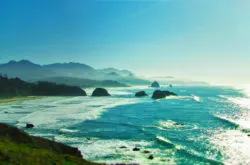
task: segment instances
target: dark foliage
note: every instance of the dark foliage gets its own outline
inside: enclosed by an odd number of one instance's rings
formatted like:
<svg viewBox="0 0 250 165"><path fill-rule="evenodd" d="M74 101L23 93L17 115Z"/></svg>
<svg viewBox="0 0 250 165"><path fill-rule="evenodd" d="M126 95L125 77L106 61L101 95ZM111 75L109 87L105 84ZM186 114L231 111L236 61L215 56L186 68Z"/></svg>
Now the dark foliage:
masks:
<svg viewBox="0 0 250 165"><path fill-rule="evenodd" d="M47 82L29 83L22 80L18 78L9 78L6 76L0 75L0 97L6 97L23 96L27 96L31 95L36 96L86 96L86 92L80 88L75 86L71 86Z"/></svg>
<svg viewBox="0 0 250 165"><path fill-rule="evenodd" d="M0 75L0 96L4 97L9 96L9 97L14 96L26 96L32 93L31 88L32 90L32 84L30 83L25 82L18 78L13 78L9 79L6 75L4 76Z"/></svg>
<svg viewBox="0 0 250 165"><path fill-rule="evenodd" d="M78 87L65 85L61 84L52 83L48 82L38 82L38 83L32 86L32 94L38 96L77 96L79 95L86 96L86 92L82 90L82 89Z"/></svg>

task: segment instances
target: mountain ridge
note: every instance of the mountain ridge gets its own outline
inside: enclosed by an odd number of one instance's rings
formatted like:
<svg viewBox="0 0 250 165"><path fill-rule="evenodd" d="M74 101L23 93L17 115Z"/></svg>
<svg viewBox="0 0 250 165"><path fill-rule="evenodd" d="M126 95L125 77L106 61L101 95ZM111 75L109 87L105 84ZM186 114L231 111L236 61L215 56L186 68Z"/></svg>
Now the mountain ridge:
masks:
<svg viewBox="0 0 250 165"><path fill-rule="evenodd" d="M124 69L108 68L100 69L96 69L89 65L82 63L73 62L63 63L55 63L43 65L37 64L32 62L28 60L24 60L16 61L12 60L7 63L0 64L0 73L6 74L10 77L19 77L27 81L37 81L46 79L50 79L55 77L74 78L91 80L102 81L117 81L117 84L121 84L131 85L144 85L149 84L149 81L136 76L135 74L130 71Z"/></svg>

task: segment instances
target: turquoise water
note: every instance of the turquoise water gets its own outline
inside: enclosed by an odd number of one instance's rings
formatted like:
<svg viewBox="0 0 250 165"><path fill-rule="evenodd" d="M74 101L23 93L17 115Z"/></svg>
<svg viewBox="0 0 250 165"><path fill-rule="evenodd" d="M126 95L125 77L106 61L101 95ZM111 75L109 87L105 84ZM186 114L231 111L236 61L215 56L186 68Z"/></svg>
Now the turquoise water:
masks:
<svg viewBox="0 0 250 165"><path fill-rule="evenodd" d="M250 138L247 136L250 129L250 101L249 96L246 90L227 87L187 87L161 88L177 93L179 97L169 97L165 99L154 101L150 97L140 98L134 98L134 92L141 90L145 90L150 96L155 89L144 87L134 87L132 88L121 88L109 89L112 97L95 98L89 97L53 97L36 100L22 101L0 105L0 121L15 125L34 135L40 136L78 147L82 152L85 158L91 161L111 163L121 162L128 163L154 164L250 164ZM35 124L35 128L31 130L25 130L24 128L26 121ZM131 151L135 146L140 148L142 151ZM147 159L150 154L154 156L153 160ZM150 151L150 153L143 153L144 149ZM87 91L91 93L91 88ZM125 146L127 148L119 148Z"/></svg>

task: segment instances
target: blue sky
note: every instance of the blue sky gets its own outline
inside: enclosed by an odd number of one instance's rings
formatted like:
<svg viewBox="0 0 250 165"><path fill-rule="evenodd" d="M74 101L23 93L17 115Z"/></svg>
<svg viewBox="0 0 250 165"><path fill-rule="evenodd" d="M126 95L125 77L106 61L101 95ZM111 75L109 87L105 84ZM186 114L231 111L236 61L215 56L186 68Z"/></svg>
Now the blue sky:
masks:
<svg viewBox="0 0 250 165"><path fill-rule="evenodd" d="M42 64L73 61L89 64L96 68L113 67L128 69L140 75L148 77L161 76L175 76L181 78L188 78L196 80L203 80L216 83L250 83L250 1L246 0L193 0L139 1L108 1L102 0L98 1L72 0L0 0L0 64L11 60L28 59L34 62Z"/></svg>

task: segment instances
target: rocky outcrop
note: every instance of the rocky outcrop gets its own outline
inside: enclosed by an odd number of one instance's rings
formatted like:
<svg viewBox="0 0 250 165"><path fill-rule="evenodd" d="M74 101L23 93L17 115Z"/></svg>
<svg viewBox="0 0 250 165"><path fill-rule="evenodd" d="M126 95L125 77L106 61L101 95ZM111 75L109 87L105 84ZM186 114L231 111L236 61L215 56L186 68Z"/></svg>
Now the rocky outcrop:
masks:
<svg viewBox="0 0 250 165"><path fill-rule="evenodd" d="M92 96L111 96L106 89L102 88L97 88L93 91Z"/></svg>
<svg viewBox="0 0 250 165"><path fill-rule="evenodd" d="M178 95L174 93L169 91L163 91L166 97L167 96L176 96Z"/></svg>
<svg viewBox="0 0 250 165"><path fill-rule="evenodd" d="M165 91L158 90L154 91L154 92L152 96L153 99L160 99L164 98L168 96L178 96L174 93L169 91Z"/></svg>
<svg viewBox="0 0 250 165"><path fill-rule="evenodd" d="M60 143L52 141L39 137L31 136L15 127L2 123L0 123L0 137L8 137L12 142L26 144L34 146L39 148L52 150L53 151L59 154L68 154L74 156L82 157L81 152L76 148L67 146L67 145Z"/></svg>
<svg viewBox="0 0 250 165"><path fill-rule="evenodd" d="M33 128L35 126L33 124L27 123L26 126L26 128Z"/></svg>
<svg viewBox="0 0 250 165"><path fill-rule="evenodd" d="M150 160L154 159L153 155L151 155L153 154L149 155L148 159L152 159Z"/></svg>
<svg viewBox="0 0 250 165"><path fill-rule="evenodd" d="M132 149L134 150L132 151L140 151L140 148L136 147Z"/></svg>
<svg viewBox="0 0 250 165"><path fill-rule="evenodd" d="M159 88L160 86L160 84L156 81L154 81L151 85L151 87L155 88Z"/></svg>
<svg viewBox="0 0 250 165"><path fill-rule="evenodd" d="M126 149L128 147L124 146L122 146L118 148L122 149Z"/></svg>
<svg viewBox="0 0 250 165"><path fill-rule="evenodd" d="M82 155L80 151L76 148L68 146L64 144L42 138L29 135L23 131L15 127L2 123L0 123L0 164L35 164L40 165L47 164L45 165L60 164L68 164L91 165L97 165L97 163L92 163L82 159ZM19 149L22 148L22 150Z"/></svg>
<svg viewBox="0 0 250 165"><path fill-rule="evenodd" d="M136 92L135 96L138 97L148 96L145 91L138 91L140 92Z"/></svg>

